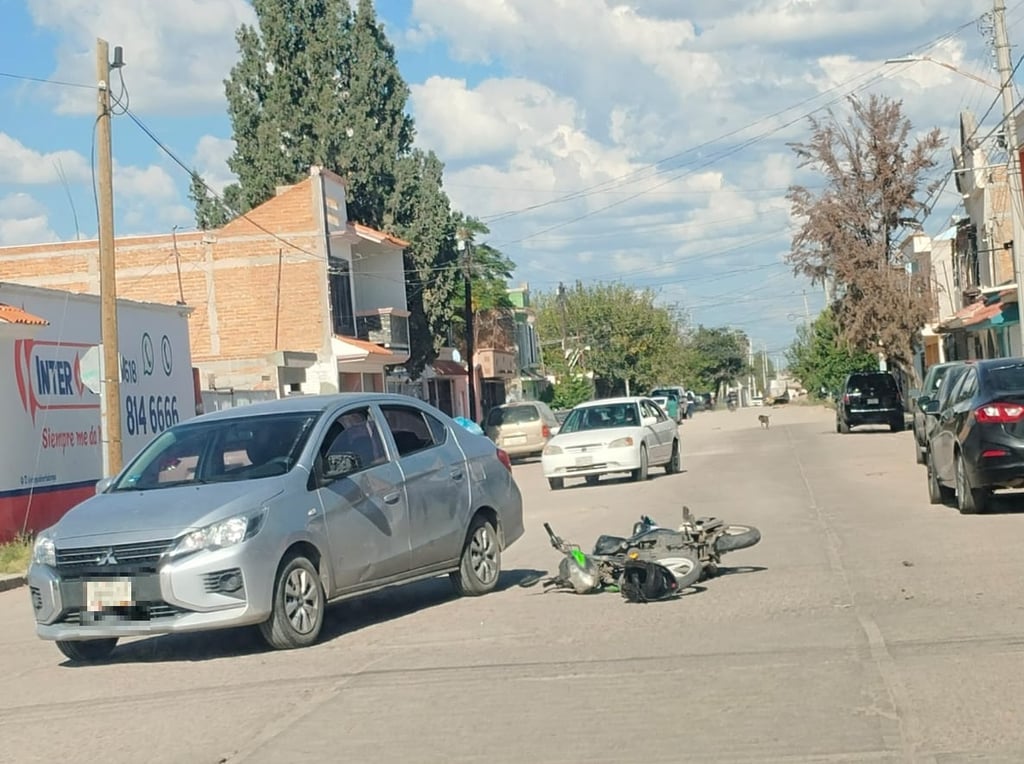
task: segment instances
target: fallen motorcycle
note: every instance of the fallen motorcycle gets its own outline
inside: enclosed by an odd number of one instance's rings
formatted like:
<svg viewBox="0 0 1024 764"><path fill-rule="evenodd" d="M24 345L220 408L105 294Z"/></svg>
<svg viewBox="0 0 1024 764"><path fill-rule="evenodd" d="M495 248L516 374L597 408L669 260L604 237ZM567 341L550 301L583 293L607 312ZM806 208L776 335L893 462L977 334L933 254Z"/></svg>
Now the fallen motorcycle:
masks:
<svg viewBox="0 0 1024 764"><path fill-rule="evenodd" d="M613 537L601 536L592 554L586 554L578 545L565 541L554 532L548 523L544 523L550 542L563 556L556 575L545 578L538 576L525 579L518 585L528 588L543 580L545 589L566 590L579 594L586 594L607 591L617 591L630 601L645 602L674 597L700 579L702 569L696 554L682 542L680 534L657 527L646 529L631 539L620 539L614 545L603 541Z"/></svg>
<svg viewBox="0 0 1024 764"><path fill-rule="evenodd" d="M750 525L728 524L718 517L694 517L688 507L684 505L682 522L676 531L660 528L653 519L645 515L633 526L633 538L641 538L655 530L661 530L668 533L676 532L682 535L698 557L703 573L702 578L710 578L717 574L721 565L721 559L724 554L754 546L761 540L761 532L755 527Z"/></svg>

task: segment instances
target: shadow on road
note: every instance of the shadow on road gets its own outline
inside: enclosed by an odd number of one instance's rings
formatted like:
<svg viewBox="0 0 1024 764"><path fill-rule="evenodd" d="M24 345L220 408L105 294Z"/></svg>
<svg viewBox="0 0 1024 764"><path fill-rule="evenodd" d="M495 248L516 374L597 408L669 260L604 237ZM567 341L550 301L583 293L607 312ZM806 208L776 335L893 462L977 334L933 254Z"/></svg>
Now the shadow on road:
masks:
<svg viewBox="0 0 1024 764"><path fill-rule="evenodd" d="M354 599L330 604L325 614L325 620L318 644L325 643L367 627L387 622L458 598L446 575L431 579L393 587ZM272 651L263 641L257 629L253 626L194 633L160 635L118 646L108 660L89 665L133 663L191 661L195 662L263 653ZM502 572L495 593L515 587L521 580L543 572L531 569L515 569ZM80 665L66 660L61 666L76 668Z"/></svg>
<svg viewBox="0 0 1024 764"><path fill-rule="evenodd" d="M996 493L991 496L985 512L977 515L964 515L965 519L975 518L982 519L991 515L1001 515L1024 514L1024 492L1009 492L1007 493ZM938 506L940 508L950 509L957 513L956 500L952 499Z"/></svg>

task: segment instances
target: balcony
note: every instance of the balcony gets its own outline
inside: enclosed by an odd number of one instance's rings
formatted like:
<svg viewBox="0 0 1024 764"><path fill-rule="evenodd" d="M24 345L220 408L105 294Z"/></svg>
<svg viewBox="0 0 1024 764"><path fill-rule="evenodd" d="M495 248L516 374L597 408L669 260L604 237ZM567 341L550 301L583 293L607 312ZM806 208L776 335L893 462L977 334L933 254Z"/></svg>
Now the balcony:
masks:
<svg viewBox="0 0 1024 764"><path fill-rule="evenodd" d="M398 352L408 352L410 348L409 320L407 312L392 308L381 308L373 310L359 311L356 315L356 337L379 345L390 350Z"/></svg>

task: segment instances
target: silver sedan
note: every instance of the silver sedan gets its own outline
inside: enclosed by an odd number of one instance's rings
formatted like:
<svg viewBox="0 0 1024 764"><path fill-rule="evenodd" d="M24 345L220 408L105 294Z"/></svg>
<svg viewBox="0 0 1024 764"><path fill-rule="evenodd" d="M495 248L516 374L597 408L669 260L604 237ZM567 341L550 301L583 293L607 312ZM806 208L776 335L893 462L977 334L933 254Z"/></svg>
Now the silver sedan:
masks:
<svg viewBox="0 0 1024 764"><path fill-rule="evenodd" d="M302 647L318 640L327 600L354 597L391 585L448 573L458 593L478 596L496 588L501 570L501 552L524 534L521 496L507 455L484 436L471 433L436 408L408 396L354 393L325 396L303 396L229 409L191 419L160 434L113 479L99 482L95 496L80 504L37 537L28 577L38 636L52 640L71 660L86 661L106 658L120 637L255 625L274 648Z"/></svg>

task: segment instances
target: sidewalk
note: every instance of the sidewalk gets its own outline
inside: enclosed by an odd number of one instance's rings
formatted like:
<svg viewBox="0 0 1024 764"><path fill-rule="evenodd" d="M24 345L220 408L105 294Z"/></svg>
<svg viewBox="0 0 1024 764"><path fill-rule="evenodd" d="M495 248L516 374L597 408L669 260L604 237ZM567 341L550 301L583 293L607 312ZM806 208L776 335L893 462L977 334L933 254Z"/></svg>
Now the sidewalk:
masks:
<svg viewBox="0 0 1024 764"><path fill-rule="evenodd" d="M0 574L0 592L6 591L12 589L17 588L26 584L26 579L24 575L14 574Z"/></svg>

